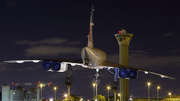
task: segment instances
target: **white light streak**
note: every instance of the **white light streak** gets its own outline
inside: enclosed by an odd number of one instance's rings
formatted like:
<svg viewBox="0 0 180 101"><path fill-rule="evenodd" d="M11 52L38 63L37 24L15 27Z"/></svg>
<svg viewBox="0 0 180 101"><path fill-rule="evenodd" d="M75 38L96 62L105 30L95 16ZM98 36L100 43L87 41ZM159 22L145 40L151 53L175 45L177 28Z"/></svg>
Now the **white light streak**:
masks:
<svg viewBox="0 0 180 101"><path fill-rule="evenodd" d="M160 75L162 79L163 77L164 79L165 75Z"/></svg>
<svg viewBox="0 0 180 101"><path fill-rule="evenodd" d="M146 72L145 70L145 74L148 74L147 70Z"/></svg>
<svg viewBox="0 0 180 101"><path fill-rule="evenodd" d="M24 63L24 61L22 60L19 60L15 62L19 63Z"/></svg>
<svg viewBox="0 0 180 101"><path fill-rule="evenodd" d="M41 62L40 61L40 60L31 60L35 63Z"/></svg>

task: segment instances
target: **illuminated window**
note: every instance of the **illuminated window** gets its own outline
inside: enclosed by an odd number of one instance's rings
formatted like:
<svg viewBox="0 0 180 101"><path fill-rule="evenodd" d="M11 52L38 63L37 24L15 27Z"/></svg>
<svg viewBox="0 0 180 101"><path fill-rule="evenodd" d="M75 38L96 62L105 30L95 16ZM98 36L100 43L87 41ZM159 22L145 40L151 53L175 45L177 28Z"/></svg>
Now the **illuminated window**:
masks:
<svg viewBox="0 0 180 101"><path fill-rule="evenodd" d="M129 37L122 37L118 39L118 41L123 42L129 42Z"/></svg>

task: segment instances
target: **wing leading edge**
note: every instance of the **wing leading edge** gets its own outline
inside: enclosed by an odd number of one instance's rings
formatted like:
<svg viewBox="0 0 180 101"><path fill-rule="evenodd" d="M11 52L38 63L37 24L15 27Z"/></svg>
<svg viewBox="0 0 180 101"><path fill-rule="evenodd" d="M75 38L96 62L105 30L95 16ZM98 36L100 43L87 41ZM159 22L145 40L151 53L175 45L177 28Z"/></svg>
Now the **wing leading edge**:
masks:
<svg viewBox="0 0 180 101"><path fill-rule="evenodd" d="M145 72L145 74L151 73L152 74L157 75L163 78L174 79L175 81L176 78L168 76L161 74L157 73L147 70L139 68L129 66L123 65L118 64L107 61L104 61L104 62L97 64L100 66L106 67L119 68L127 69L131 69L143 72Z"/></svg>
<svg viewBox="0 0 180 101"><path fill-rule="evenodd" d="M18 63L31 62L36 63L44 61L48 61L59 62L68 62L72 63L70 62L75 63L83 63L81 59L33 59L31 60L13 60L5 61L3 62L10 63Z"/></svg>

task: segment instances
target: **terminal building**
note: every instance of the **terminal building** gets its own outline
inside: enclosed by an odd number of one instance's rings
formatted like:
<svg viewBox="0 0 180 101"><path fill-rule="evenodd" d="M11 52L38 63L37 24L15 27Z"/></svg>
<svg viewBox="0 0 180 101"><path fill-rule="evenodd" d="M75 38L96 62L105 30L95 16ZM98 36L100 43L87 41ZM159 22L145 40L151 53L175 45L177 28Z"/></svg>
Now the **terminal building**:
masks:
<svg viewBox="0 0 180 101"><path fill-rule="evenodd" d="M22 87L18 86L16 90L12 89L10 89L10 86L6 84L0 86L2 87L1 101L40 101L40 89L34 88L30 88L29 90L25 90L24 87Z"/></svg>
<svg viewBox="0 0 180 101"><path fill-rule="evenodd" d="M162 100L165 101L180 101L180 95L173 95L169 96L171 95L166 95L164 99Z"/></svg>
<svg viewBox="0 0 180 101"><path fill-rule="evenodd" d="M180 95L173 95L169 96L171 95L166 95L165 98L149 98L149 101L180 101ZM132 98L132 101L148 101L148 98Z"/></svg>
<svg viewBox="0 0 180 101"><path fill-rule="evenodd" d="M2 90L2 92L0 94L0 99L1 97L0 101L40 101L40 89L38 88L30 88L29 90L25 90L24 87L20 86L19 87L18 85L16 90L9 88L11 87L7 84L3 84L2 86L1 84ZM163 98L149 98L149 101L180 101L180 95L167 95ZM148 98L136 98L132 97L131 101L148 101ZM79 96L79 98L82 98L82 96ZM113 101L113 98L110 100ZM119 101L119 99L116 100Z"/></svg>

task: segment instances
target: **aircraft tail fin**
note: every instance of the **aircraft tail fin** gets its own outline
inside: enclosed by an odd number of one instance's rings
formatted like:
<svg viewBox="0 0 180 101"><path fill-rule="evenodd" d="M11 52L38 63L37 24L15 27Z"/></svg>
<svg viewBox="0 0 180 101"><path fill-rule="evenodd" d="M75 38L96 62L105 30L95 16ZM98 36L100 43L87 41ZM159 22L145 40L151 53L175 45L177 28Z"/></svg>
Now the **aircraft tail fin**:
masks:
<svg viewBox="0 0 180 101"><path fill-rule="evenodd" d="M91 14L90 19L89 31L88 40L88 46L90 47L94 47L93 44L93 31L92 33L93 29L92 31L92 26L94 26L94 25L93 21L92 23L93 17L94 8L92 4Z"/></svg>

